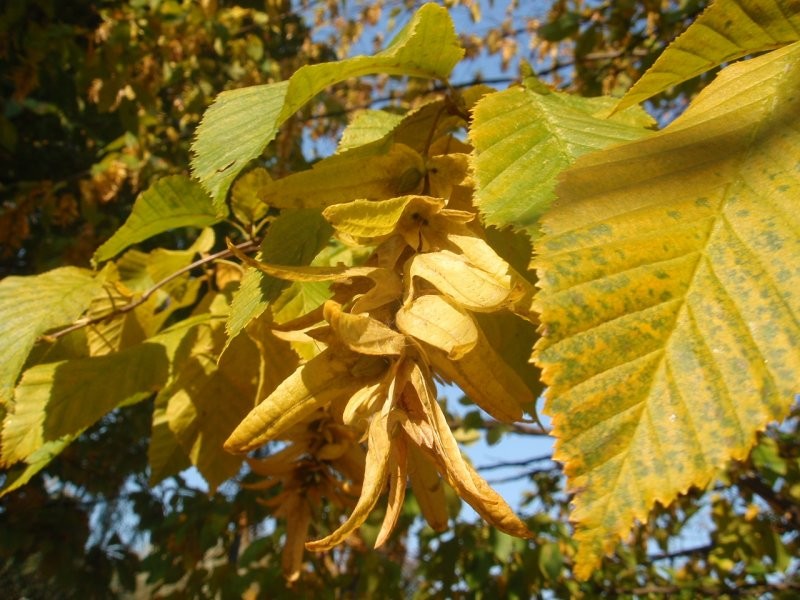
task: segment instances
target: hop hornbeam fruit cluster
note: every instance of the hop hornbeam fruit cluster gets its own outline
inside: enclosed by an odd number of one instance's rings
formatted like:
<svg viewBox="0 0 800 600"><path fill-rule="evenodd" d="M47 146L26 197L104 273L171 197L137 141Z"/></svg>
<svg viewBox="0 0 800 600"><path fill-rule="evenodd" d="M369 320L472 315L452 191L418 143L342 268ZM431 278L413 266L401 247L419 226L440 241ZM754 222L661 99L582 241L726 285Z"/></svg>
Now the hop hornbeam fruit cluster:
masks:
<svg viewBox="0 0 800 600"><path fill-rule="evenodd" d="M244 254L235 252L243 262L275 277L296 281L332 281L333 297L318 308L276 328L276 334L292 341L315 341L325 349L303 364L255 407L231 435L225 449L244 454L269 442L284 441L287 445L275 455L249 461L255 473L266 478L259 486L270 488L280 483L282 491L268 501L288 523L283 569L291 580L299 576L304 544L315 507L325 499L344 510L355 492L359 497L348 518L322 539L305 542L306 550L325 551L343 542L366 521L388 484L388 506L377 540L376 548L387 540L399 518L409 480L425 519L436 531L446 527L447 517L443 479L486 520L511 536L531 537L525 524L463 457L438 400L435 377L456 383L488 414L507 423L523 418L523 407L533 405L533 393L489 343L473 313L510 310L527 319L532 286L486 243L473 211L450 208L447 200L416 194L381 201L359 201L329 206L324 213L342 242L375 247L366 264L356 267L290 267L265 264Z"/></svg>

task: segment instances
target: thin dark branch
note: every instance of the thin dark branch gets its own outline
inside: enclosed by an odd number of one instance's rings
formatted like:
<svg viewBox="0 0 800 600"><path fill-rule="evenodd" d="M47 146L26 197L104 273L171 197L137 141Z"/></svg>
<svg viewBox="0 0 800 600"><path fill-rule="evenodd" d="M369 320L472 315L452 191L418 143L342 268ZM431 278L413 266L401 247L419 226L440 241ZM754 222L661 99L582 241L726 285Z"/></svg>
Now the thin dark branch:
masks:
<svg viewBox="0 0 800 600"><path fill-rule="evenodd" d="M713 549L713 545L709 544L701 546L685 549L663 554L653 555L648 558L652 561L660 561L669 560L701 554L708 554Z"/></svg>
<svg viewBox="0 0 800 600"><path fill-rule="evenodd" d="M213 261L231 256L233 253L230 249L226 249L197 260L190 264L174 272L153 285L140 296L128 303L105 314L90 318L81 319L69 326L50 334L43 335L39 339L45 341L52 342L65 335L88 326L98 324L110 318L133 310L145 302L157 291L165 285L184 274ZM238 250L244 252L256 251L260 244L260 240L249 240L234 246Z"/></svg>
<svg viewBox="0 0 800 600"><path fill-rule="evenodd" d="M486 481L491 485L496 485L514 482L524 479L529 479L535 475L542 473L551 474L560 473L562 469L560 464L554 462L553 465L547 468L531 469L527 470L505 477L488 480Z"/></svg>
<svg viewBox="0 0 800 600"><path fill-rule="evenodd" d="M490 429L496 427L504 427L511 433L522 435L537 436L551 436L551 430L538 425L518 422L514 423L505 423L491 419L485 419L476 425L471 425L470 428L477 429ZM456 417L447 420L452 430L464 426L463 419Z"/></svg>
<svg viewBox="0 0 800 600"><path fill-rule="evenodd" d="M518 461L505 461L474 467L478 470L484 470L484 471L518 467L525 467L539 462L550 461L552 460L552 454L549 454Z"/></svg>

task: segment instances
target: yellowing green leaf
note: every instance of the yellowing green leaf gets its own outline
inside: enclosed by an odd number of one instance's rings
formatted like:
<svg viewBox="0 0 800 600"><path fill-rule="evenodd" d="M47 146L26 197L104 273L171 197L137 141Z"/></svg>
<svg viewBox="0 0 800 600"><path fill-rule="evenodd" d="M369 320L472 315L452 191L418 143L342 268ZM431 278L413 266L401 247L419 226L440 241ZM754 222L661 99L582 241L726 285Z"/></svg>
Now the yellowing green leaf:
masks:
<svg viewBox="0 0 800 600"><path fill-rule="evenodd" d="M557 459L563 461L575 499L576 539L579 543L576 573L585 578L637 519L644 521L655 501L667 504L692 486L705 487L731 459L743 459L766 424L785 415L796 395L800 360L800 144L800 43L728 68L697 99L682 117L653 137L582 158L566 175L558 193L563 199L542 222L546 235L538 242L537 266L541 290L536 299L543 333L534 355L550 388L545 409L553 418Z"/></svg>
<svg viewBox="0 0 800 600"><path fill-rule="evenodd" d="M443 200L426 196L407 195L380 201L356 200L351 202L329 206L323 212L324 217L332 224L337 233L355 241L363 243L380 241L393 233L407 221L416 220L413 215L421 213L427 214L437 212L445 205Z"/></svg>
<svg viewBox="0 0 800 600"><path fill-rule="evenodd" d="M16 391L13 410L5 418L2 433L3 464L8 465L28 459L45 444L66 436L75 435L124 402L131 402L145 398L165 382L169 363L164 348L158 344L146 343L116 354L37 365L26 371ZM108 385L109 377L114 385Z"/></svg>
<svg viewBox="0 0 800 600"><path fill-rule="evenodd" d="M638 104L655 95L724 63L730 62L745 56L777 48L800 39L800 2L796 0L775 0L754 2L750 0L715 0L686 31L665 50L640 80L636 82L619 103L619 110Z"/></svg>
<svg viewBox="0 0 800 600"><path fill-rule="evenodd" d="M470 138L474 147L473 165L476 190L476 204L486 224L502 227L510 226L527 231L534 239L538 234L537 221L555 199L555 188L558 175L580 155L618 143L639 138L648 133L644 126L653 124L642 115L629 124L627 118L602 119L598 114L609 111L614 102L610 99L582 98L548 90L538 85L535 90L518 87L486 96L475 106Z"/></svg>
<svg viewBox="0 0 800 600"><path fill-rule="evenodd" d="M336 152L341 152L377 141L383 138L393 130L403 119L403 115L396 114L381 110L365 110L358 113L344 131Z"/></svg>
<svg viewBox="0 0 800 600"><path fill-rule="evenodd" d="M3 357L0 363L0 406L11 401L15 384L27 357L33 347L37 337L54 328L71 324L89 307L90 301L102 291L102 283L90 271L71 267L63 267L40 275L27 277L7 277L0 281L0 337L3 341Z"/></svg>
<svg viewBox="0 0 800 600"><path fill-rule="evenodd" d="M199 183L181 175L175 175L162 178L137 197L130 215L120 229L96 251L93 257L94 262L101 262L115 256L128 247L156 235L176 228L189 226L201 228L215 224L224 218L225 213L212 206L211 200Z"/></svg>
<svg viewBox="0 0 800 600"><path fill-rule="evenodd" d="M421 155L403 144L394 144L387 153L366 157L348 154L334 155L318 162L309 170L299 172L277 180L273 180L260 190L262 200L270 206L278 208L324 208L333 204L347 202L357 199L379 200L413 192L421 188L424 171L424 165Z"/></svg>
<svg viewBox="0 0 800 600"><path fill-rule="evenodd" d="M285 265L308 265L326 244L332 232L330 225L322 217L318 210L285 211L269 227L261 246L260 259ZM230 339L235 337L254 319L262 314L288 284L283 280L267 275L253 267L245 272L238 289L234 294L226 329Z"/></svg>
<svg viewBox="0 0 800 600"><path fill-rule="evenodd" d="M439 294L421 296L399 310L396 315L396 323L399 330L406 334L440 349L447 353L448 359L457 360L474 347L478 340L479 334L472 317L465 311L459 308Z"/></svg>
<svg viewBox="0 0 800 600"><path fill-rule="evenodd" d="M445 78L463 54L446 8L431 3L423 6L385 50L371 57L360 56L332 63L305 66L295 72L288 81L223 92L208 109L198 129L195 143L193 165L194 173L212 196L215 206L222 206L229 186L241 170L253 159L259 156L276 134L280 125L317 94L332 84L349 78L378 73L433 78Z"/></svg>

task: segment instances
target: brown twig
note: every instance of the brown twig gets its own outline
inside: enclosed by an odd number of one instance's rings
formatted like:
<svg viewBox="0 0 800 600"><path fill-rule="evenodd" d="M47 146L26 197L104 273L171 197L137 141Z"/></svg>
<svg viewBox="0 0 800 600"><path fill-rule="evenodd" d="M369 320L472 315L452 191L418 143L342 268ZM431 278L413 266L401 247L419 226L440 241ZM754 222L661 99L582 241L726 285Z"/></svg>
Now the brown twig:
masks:
<svg viewBox="0 0 800 600"><path fill-rule="evenodd" d="M162 287L180 276L194 269L219 259L230 257L233 253L230 249L226 249L197 260L190 264L174 272L156 283L145 291L142 295L128 303L105 314L89 318L80 319L71 325L55 332L41 336L38 340L52 342L74 331L100 323L110 318L133 310L145 302L157 291ZM260 240L249 240L234 246L238 250L244 252L250 252L258 249L260 245Z"/></svg>

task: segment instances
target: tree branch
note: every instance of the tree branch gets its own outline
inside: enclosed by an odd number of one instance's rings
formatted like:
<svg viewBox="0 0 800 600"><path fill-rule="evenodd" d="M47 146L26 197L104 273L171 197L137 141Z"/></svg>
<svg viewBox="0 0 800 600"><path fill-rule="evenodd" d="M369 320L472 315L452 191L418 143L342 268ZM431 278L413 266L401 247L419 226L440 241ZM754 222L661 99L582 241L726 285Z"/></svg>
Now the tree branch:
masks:
<svg viewBox="0 0 800 600"><path fill-rule="evenodd" d="M233 253L229 248L197 260L190 264L174 272L153 285L137 298L128 303L105 314L90 318L80 319L71 325L55 332L40 336L39 341L55 342L59 338L88 326L100 323L110 318L133 310L145 302L157 291L162 287L180 276L196 268L217 260L231 256ZM250 252L258 249L260 245L260 240L249 240L234 246L238 250L244 252Z"/></svg>
<svg viewBox="0 0 800 600"><path fill-rule="evenodd" d="M708 554L713 549L713 545L708 544L702 546L694 547L669 553L654 555L650 556L648 560L655 561L671 560L684 557L691 556L698 554Z"/></svg>
<svg viewBox="0 0 800 600"><path fill-rule="evenodd" d="M484 470L484 471L518 467L525 467L538 462L552 461L552 454L548 454L519 461L504 461L475 467L476 470Z"/></svg>

